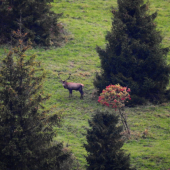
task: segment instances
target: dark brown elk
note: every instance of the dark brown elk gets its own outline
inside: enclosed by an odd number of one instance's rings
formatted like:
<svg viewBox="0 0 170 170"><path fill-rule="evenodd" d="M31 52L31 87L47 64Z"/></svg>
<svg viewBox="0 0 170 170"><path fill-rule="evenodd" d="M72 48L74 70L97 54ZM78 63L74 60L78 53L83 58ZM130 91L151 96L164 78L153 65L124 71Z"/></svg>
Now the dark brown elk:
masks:
<svg viewBox="0 0 170 170"><path fill-rule="evenodd" d="M64 88L69 90L69 97L72 97L72 90L74 90L79 91L81 95L80 98L81 99L83 99L83 93L84 95L83 88L84 85L80 83L67 82L66 80L71 79L70 78L71 74L69 74L69 77L65 80L62 80L59 75L58 73L58 77L59 77Z"/></svg>

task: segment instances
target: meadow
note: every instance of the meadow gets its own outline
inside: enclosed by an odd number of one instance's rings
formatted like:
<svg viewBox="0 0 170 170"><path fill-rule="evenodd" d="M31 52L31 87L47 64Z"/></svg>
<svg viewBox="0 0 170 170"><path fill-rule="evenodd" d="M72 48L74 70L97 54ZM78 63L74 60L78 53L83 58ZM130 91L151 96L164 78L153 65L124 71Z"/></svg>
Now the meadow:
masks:
<svg viewBox="0 0 170 170"><path fill-rule="evenodd" d="M57 13L63 13L63 17L58 21L63 24L65 32L65 43L61 44L61 48L56 48L52 47L48 50L38 47L28 51L28 55L37 54L37 60L41 61L43 66L47 72L47 78L44 84L44 91L52 95L50 100L46 103L46 107L50 107L52 105L57 105L56 111L62 110L64 117L63 122L63 126L60 128L55 127L58 134L54 140L63 141L65 146L67 143L69 148L72 151L78 161L77 165L81 170L85 170L86 161L85 156L87 154L85 149L83 148L83 144L86 143L86 130L89 126L87 121L96 110L102 110L109 109L97 103L97 97L94 95L95 91L93 84L94 77L96 72L100 72L100 60L95 48L98 46L105 48L106 43L105 38L107 31L110 31L112 19L111 7L117 7L117 0L60 0L56 0L52 5L52 9ZM138 106L131 108L126 107L125 110L128 116L128 121L131 131L131 138L124 144L123 148L126 152L131 154L131 164L139 170L165 170L170 169L170 102L169 102L158 105L148 104L144 106ZM149 9L151 13L158 11L158 15L156 19L157 25L157 29L161 31L164 38L162 45L166 47L170 45L170 0L150 0L150 7ZM73 96L70 100L68 91L62 87L58 77L58 72L61 72L61 78L66 79L71 72L70 82L79 82L84 84L84 100L80 100L80 96L79 92L73 92ZM0 56L5 56L4 48L0 47ZM166 61L170 62L170 52ZM109 108L110 112L115 112L115 110Z"/></svg>

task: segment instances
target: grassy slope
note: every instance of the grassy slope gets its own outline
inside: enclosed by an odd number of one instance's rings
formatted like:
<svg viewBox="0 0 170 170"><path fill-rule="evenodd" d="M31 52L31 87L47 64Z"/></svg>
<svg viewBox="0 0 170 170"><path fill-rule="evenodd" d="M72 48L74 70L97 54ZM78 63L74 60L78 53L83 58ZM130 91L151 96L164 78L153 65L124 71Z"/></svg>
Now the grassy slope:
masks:
<svg viewBox="0 0 170 170"><path fill-rule="evenodd" d="M53 3L53 10L58 13L63 12L63 16L60 20L71 34L72 40L61 48L48 50L36 49L28 52L31 53L36 53L38 57L38 60L41 60L48 73L47 81L45 83L45 91L52 94L51 100L47 103L47 107L54 104L58 104L58 109L64 109L65 117L63 127L58 130L58 135L55 140L60 140L70 145L69 147L73 152L80 163L81 169L85 169L86 162L84 156L86 153L85 149L82 147L84 142L86 142L85 136L88 125L88 120L93 112L97 109L106 109L97 103L92 94L94 90L93 83L95 72L100 70L100 61L95 49L96 45L103 47L105 47L105 38L106 32L110 30L111 26L111 18L110 7L118 5L117 4L116 0L98 0L94 1L88 0L60 0L60 2ZM153 169L156 170L165 170L170 168L170 112L170 103L165 103L167 104L156 106L151 105L140 107L130 108L126 108L126 112L128 113L128 122L133 133L131 139L124 146L128 153L131 153L132 164L137 166L138 169L143 170ZM170 18L169 16L170 4L169 0L160 1L158 0L150 0L150 7L151 13L158 9L159 11L157 19L158 28L162 31L165 38L163 42L165 46L169 46L170 32ZM80 82L84 84L85 98L84 100L79 100L80 93L74 91L72 100L68 98L68 91L64 89L57 78L57 72L63 72L62 79L67 78L68 74L72 73L71 81L76 82ZM145 129L149 130L146 137L142 136ZM0 54L4 54L2 47L0 50ZM170 60L170 56L168 56L168 60Z"/></svg>

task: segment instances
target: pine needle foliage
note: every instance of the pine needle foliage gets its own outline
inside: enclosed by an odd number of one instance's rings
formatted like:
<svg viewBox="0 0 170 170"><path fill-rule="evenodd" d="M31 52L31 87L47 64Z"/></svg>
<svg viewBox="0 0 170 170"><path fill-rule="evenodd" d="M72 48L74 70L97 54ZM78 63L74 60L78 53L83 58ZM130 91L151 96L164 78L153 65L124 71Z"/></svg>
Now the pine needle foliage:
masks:
<svg viewBox="0 0 170 170"><path fill-rule="evenodd" d="M19 39L19 43L18 46L10 50L7 55L2 61L0 69L0 141L0 169L21 170L50 170L55 169L59 170L61 165L63 161L67 160L70 156L70 152L63 152L63 143L54 144L51 143L53 138L56 134L53 128L55 126L60 126L62 121L61 120L62 113L58 112L52 112L51 108L47 109L43 106L44 102L49 99L50 95L44 94L43 89L43 84L46 74L44 70L36 60L36 55L27 56L25 53L30 47L30 45L24 46L22 39Z"/></svg>
<svg viewBox="0 0 170 170"><path fill-rule="evenodd" d="M126 154L124 150L122 149L121 149L124 143L123 135L121 133L123 130L122 126L117 125L119 120L118 116L114 115L116 114L111 114L107 111L104 112L100 111L96 111L92 118L89 122L90 129L87 130L87 136L86 134L87 144L84 144L85 149L87 150L87 154L86 158L88 166L87 165L87 170L132 170L136 168L130 168L130 156Z"/></svg>
<svg viewBox="0 0 170 170"><path fill-rule="evenodd" d="M169 51L169 48L165 48L161 45L163 38L160 31L156 29L156 24L155 20L157 16L157 12L150 14L148 8L149 10L149 5L147 2L145 5L143 0L118 0L118 9L112 9L113 17L112 22L112 26L111 31L107 33L106 38L107 43L106 45L106 49L102 49L98 46L96 49L99 55L101 62L101 74L97 74L94 82L94 86L99 90L99 94L107 86L111 84L118 84L118 83L122 86L128 86L131 90L131 104L141 104L147 101L158 102L164 100L167 86L169 82L170 74L170 65L167 64L167 55Z"/></svg>
<svg viewBox="0 0 170 170"><path fill-rule="evenodd" d="M18 23L21 17L22 19L22 32L26 32L28 33L28 37L33 43L44 46L57 45L57 40L60 33L60 23L59 25L58 20L62 15L61 13L57 14L52 11L51 10L52 6L49 4L54 1L52 0L2 0L4 1L0 1L0 16L4 16L0 18L0 44L4 43L8 43L11 39L11 32L13 31L17 31L19 28Z"/></svg>

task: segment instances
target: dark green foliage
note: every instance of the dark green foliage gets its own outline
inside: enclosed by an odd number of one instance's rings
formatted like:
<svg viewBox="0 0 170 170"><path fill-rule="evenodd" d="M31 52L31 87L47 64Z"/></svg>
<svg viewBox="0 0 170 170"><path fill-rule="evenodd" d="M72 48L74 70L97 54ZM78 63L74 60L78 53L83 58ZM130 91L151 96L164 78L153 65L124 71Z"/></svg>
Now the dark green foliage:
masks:
<svg viewBox="0 0 170 170"><path fill-rule="evenodd" d="M90 129L87 132L87 144L84 145L88 153L87 157L86 158L88 164L87 169L88 170L131 170L135 168L130 168L130 156L125 154L123 149L121 149L124 143L124 141L121 133L123 129L122 126L117 126L118 120L118 116L111 114L108 112L104 112L96 111L91 120L89 120Z"/></svg>
<svg viewBox="0 0 170 170"><path fill-rule="evenodd" d="M2 61L0 71L0 143L0 169L3 170L51 170L55 169L60 170L60 165L66 160L70 157L70 152L63 152L63 144L59 143L55 144L51 143L56 133L53 128L55 126L59 126L61 123L61 112L52 113L50 109L45 109L43 104L50 96L43 93L42 85L45 77L45 73L39 65L35 60L36 55L26 56L25 53L29 46L23 46L21 38L19 41L20 42L19 46L10 51L7 55Z"/></svg>
<svg viewBox="0 0 170 170"><path fill-rule="evenodd" d="M13 30L16 31L19 29L19 22L21 17L22 19L22 32L26 32L28 33L28 37L33 43L48 46L53 44L56 45L57 37L60 33L60 24L58 24L58 18L63 14L57 14L51 11L51 7L50 2L53 2L53 0L4 0L0 0L0 16L4 16L0 18L0 44L5 43L11 41L11 33Z"/></svg>
<svg viewBox="0 0 170 170"><path fill-rule="evenodd" d="M167 86L169 82L170 67L167 63L166 59L169 48L164 48L161 46L162 38L160 31L156 30L156 25L154 21L157 16L157 12L150 14L148 12L148 4L144 4L143 0L118 0L118 10L113 9L112 11L114 18L113 17L112 27L111 31L107 33L106 38L107 44L106 49L102 49L99 47L96 49L98 53L101 60L101 74L97 74L94 83L94 85L99 91L100 94L104 88L110 84L118 84L118 83L122 86L128 86L131 90L131 96L132 100L130 103L142 104L148 100L152 102L156 102L164 100L164 95Z"/></svg>

